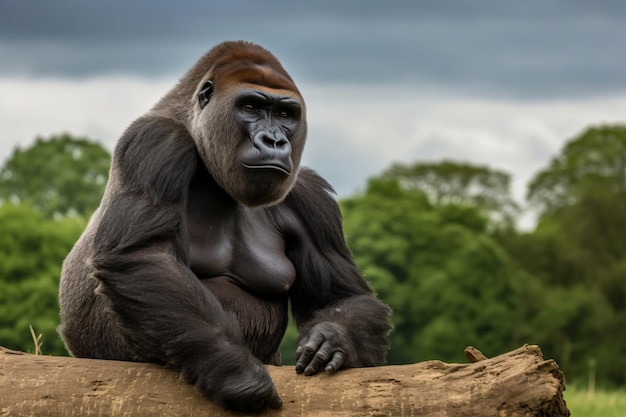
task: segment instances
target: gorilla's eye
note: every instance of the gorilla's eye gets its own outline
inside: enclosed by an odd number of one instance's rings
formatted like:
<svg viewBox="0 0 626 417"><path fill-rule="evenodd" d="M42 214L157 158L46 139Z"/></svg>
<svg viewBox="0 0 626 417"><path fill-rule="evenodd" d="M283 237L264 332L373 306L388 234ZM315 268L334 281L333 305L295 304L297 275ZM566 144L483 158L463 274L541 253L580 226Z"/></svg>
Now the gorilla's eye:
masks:
<svg viewBox="0 0 626 417"><path fill-rule="evenodd" d="M247 103L243 105L243 108L248 111L254 111L256 108L256 106L250 103Z"/></svg>
<svg viewBox="0 0 626 417"><path fill-rule="evenodd" d="M275 113L275 116L282 118L287 118L291 115L289 111L285 110L282 110Z"/></svg>

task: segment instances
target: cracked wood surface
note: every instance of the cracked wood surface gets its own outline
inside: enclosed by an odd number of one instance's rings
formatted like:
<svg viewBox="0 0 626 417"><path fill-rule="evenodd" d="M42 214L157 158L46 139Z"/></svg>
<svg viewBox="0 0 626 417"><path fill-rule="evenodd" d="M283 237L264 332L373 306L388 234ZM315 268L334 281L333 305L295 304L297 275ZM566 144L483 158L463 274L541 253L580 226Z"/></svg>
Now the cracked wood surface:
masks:
<svg viewBox="0 0 626 417"><path fill-rule="evenodd" d="M343 370L334 375L303 376L296 374L293 367L267 367L283 400L283 408L265 412L263 416L317 416L321 417L366 416L557 416L570 416L563 398L563 376L554 360L544 360L540 348L526 345L518 349L489 359L473 348L466 349L466 355L474 363L462 364L449 364L439 361L427 361L414 364ZM0 348L0 416L241 416L245 414L225 411L204 398L174 372L152 364L32 355Z"/></svg>

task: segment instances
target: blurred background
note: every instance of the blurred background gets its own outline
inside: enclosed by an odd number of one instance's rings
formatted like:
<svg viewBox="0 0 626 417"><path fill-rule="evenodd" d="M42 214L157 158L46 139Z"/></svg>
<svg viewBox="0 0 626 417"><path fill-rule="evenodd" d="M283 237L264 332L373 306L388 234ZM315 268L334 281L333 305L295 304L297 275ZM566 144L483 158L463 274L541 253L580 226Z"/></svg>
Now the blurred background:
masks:
<svg viewBox="0 0 626 417"><path fill-rule="evenodd" d="M335 186L344 214L346 235L358 263L381 298L394 307L396 330L392 336L391 364L434 359L463 362L463 348L471 344L492 356L526 343L539 344L547 357L556 359L572 385L615 389L626 385L626 68L626 3L608 0L594 2L555 0L446 2L442 1L270 1L112 1L100 2L27 0L0 4L0 345L34 352L29 323L41 337L45 354L67 354L54 331L58 318L56 294L60 264L99 201L106 180L110 154L118 137L130 122L148 110L209 48L224 40L246 39L263 45L276 55L293 77L307 101L309 134L303 163L321 173ZM290 329L283 354L288 362L295 334Z"/></svg>

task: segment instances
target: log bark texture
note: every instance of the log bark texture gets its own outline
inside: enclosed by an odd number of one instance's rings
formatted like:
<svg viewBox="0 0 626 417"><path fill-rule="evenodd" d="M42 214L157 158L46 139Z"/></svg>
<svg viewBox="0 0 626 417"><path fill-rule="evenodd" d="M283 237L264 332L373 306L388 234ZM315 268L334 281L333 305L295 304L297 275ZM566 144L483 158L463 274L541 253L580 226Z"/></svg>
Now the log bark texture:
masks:
<svg viewBox="0 0 626 417"><path fill-rule="evenodd" d="M334 375L303 376L296 374L293 367L267 367L283 400L283 408L262 414L269 416L316 416L320 417L367 416L481 416L553 416L557 417L570 415L563 398L563 376L554 360L544 360L538 346L526 346L487 360L478 350L466 349L466 355L475 363L461 364L448 364L437 360L408 365L343 370ZM0 348L0 416L239 416L243 414L225 411L211 403L180 379L176 373L153 364L31 355Z"/></svg>

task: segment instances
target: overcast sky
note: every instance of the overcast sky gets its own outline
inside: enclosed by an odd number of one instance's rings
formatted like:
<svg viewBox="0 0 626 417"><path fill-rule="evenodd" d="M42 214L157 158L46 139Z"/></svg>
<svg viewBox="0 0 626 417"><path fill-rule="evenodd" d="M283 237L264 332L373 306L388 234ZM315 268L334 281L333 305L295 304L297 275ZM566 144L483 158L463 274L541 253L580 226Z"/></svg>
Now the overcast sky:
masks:
<svg viewBox="0 0 626 417"><path fill-rule="evenodd" d="M342 197L363 188L368 177L377 174L395 161L411 162L453 159L483 164L512 173L516 198L523 199L527 181L558 153L565 142L593 124L626 122L626 2L618 0L432 1L242 1L164 1L0 0L0 161L4 161L16 146L28 146L34 138L64 132L91 137L111 149L125 127L152 106L203 53L222 40L245 39L261 44L272 51L292 75L304 95L309 113L309 135L304 162L326 176Z"/></svg>

